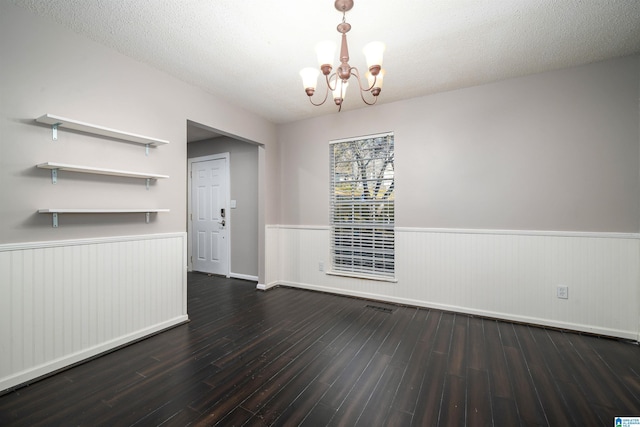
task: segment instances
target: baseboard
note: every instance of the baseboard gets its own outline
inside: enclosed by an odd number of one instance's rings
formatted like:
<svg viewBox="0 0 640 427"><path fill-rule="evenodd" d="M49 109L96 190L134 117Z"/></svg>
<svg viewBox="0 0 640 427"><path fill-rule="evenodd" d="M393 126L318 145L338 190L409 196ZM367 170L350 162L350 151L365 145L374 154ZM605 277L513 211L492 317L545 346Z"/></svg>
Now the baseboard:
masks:
<svg viewBox="0 0 640 427"><path fill-rule="evenodd" d="M638 334L634 331L621 330L596 327L585 325L517 315L505 313L473 309L465 307L435 303L424 301L401 298L363 292L351 291L337 288L285 281L281 281L277 284L290 287L329 293L403 305L433 309L501 320L523 323L587 333L598 335L620 338L635 341L640 341Z"/></svg>
<svg viewBox="0 0 640 427"><path fill-rule="evenodd" d="M188 315L184 315L120 337L93 347L85 349L79 352L67 355L58 359L52 360L46 363L15 374L0 380L0 395L9 389L19 387L25 384L53 374L70 367L114 350L121 347L163 331L180 325L189 321Z"/></svg>
<svg viewBox="0 0 640 427"><path fill-rule="evenodd" d="M258 276L249 275L231 272L230 274L229 272L229 277L232 278L250 281L256 281L256 283L259 279Z"/></svg>
<svg viewBox="0 0 640 427"><path fill-rule="evenodd" d="M265 291L275 287L279 285L279 283L277 282L272 282L268 284L262 284L258 283L256 287L258 290L262 290Z"/></svg>

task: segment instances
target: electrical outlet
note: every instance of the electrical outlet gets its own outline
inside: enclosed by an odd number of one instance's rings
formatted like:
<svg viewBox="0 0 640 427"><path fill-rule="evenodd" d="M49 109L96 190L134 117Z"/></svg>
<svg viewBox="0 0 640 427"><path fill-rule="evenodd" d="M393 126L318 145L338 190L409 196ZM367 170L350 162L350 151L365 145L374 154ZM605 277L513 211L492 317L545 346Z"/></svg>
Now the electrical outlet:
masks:
<svg viewBox="0 0 640 427"><path fill-rule="evenodd" d="M568 286L560 285L558 286L557 287L557 298L564 299L568 299Z"/></svg>
<svg viewBox="0 0 640 427"><path fill-rule="evenodd" d="M320 272L324 272L324 262L322 261L321 260L318 264L318 269Z"/></svg>

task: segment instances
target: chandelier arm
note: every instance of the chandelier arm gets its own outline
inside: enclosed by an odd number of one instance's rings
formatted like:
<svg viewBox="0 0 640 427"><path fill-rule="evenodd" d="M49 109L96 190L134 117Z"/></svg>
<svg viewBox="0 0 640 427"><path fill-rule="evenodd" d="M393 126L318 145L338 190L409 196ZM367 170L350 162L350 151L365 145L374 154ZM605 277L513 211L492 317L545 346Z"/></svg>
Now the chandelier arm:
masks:
<svg viewBox="0 0 640 427"><path fill-rule="evenodd" d="M359 86L361 91L368 92L372 92L370 91L374 88L377 81L377 76L374 76L374 80L371 85L371 86L366 89L362 87L361 81L361 77L357 68L355 67L350 67L350 72L354 74L357 78ZM368 104L371 105L373 104Z"/></svg>
<svg viewBox="0 0 640 427"><path fill-rule="evenodd" d="M373 100L374 98L373 102L369 102L365 99L364 94L367 91L362 91L361 89L360 94L361 98L364 103L370 106L376 104L378 97L374 97Z"/></svg>
<svg viewBox="0 0 640 427"><path fill-rule="evenodd" d="M334 91L337 87L338 82L337 73L335 72L330 75L325 75L326 79L327 90ZM335 77L336 77L335 81L335 85L332 87L330 81Z"/></svg>
<svg viewBox="0 0 640 427"><path fill-rule="evenodd" d="M369 92L369 94L374 86L372 85L370 88L366 89L362 87L360 76L358 69L355 67L351 67L350 71L355 75L358 82L359 87L359 91L362 101L366 104L370 106L375 104L377 101L378 97L374 95L374 99L373 102L370 102L365 99L364 94L365 92ZM374 83L375 85L375 81L374 79Z"/></svg>
<svg viewBox="0 0 640 427"><path fill-rule="evenodd" d="M308 97L312 105L316 106L320 106L324 104L328 98L329 88L328 86L325 91L324 99L320 103L316 103L313 101L311 96Z"/></svg>
<svg viewBox="0 0 640 427"><path fill-rule="evenodd" d="M371 106L377 103L378 98L377 96L372 99L374 99L373 102L369 102L365 100L363 96L361 95L363 102L368 105Z"/></svg>

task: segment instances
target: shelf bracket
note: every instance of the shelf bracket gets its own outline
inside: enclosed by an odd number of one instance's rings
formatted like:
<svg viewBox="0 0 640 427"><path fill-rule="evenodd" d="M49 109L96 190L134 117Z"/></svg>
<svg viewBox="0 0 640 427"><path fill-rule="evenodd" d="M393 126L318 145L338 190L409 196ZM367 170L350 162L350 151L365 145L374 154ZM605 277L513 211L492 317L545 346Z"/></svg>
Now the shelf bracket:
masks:
<svg viewBox="0 0 640 427"><path fill-rule="evenodd" d="M150 221L150 212L146 212L146 221L144 221L148 224Z"/></svg>
<svg viewBox="0 0 640 427"><path fill-rule="evenodd" d="M59 123L56 123L52 124L52 140L57 141L58 137L58 127L61 123L57 122Z"/></svg>
<svg viewBox="0 0 640 427"><path fill-rule="evenodd" d="M52 222L53 228L58 228L58 213L56 212L55 211L52 215Z"/></svg>
<svg viewBox="0 0 640 427"><path fill-rule="evenodd" d="M146 178L146 189L149 190L150 186L150 178Z"/></svg>
<svg viewBox="0 0 640 427"><path fill-rule="evenodd" d="M58 169L56 168L52 169L51 170L51 174L52 184L56 184L57 183L58 173Z"/></svg>
<svg viewBox="0 0 640 427"><path fill-rule="evenodd" d="M150 146L149 144L145 144L145 155L148 156L149 154L149 146Z"/></svg>

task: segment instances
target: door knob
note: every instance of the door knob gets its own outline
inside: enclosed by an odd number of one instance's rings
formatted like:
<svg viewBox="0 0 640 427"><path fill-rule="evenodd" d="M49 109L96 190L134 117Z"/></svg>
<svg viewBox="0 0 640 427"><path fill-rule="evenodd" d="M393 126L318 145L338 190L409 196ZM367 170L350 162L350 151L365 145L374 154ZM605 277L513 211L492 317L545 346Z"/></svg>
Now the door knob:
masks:
<svg viewBox="0 0 640 427"><path fill-rule="evenodd" d="M224 227L226 223L224 219L222 219L219 223L220 225Z"/></svg>

